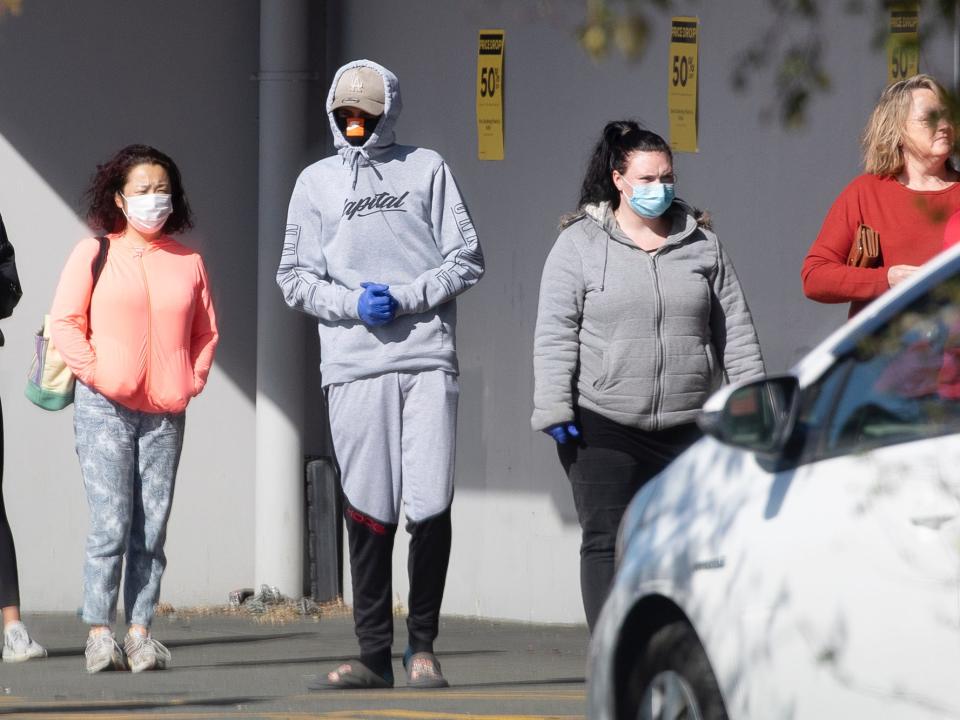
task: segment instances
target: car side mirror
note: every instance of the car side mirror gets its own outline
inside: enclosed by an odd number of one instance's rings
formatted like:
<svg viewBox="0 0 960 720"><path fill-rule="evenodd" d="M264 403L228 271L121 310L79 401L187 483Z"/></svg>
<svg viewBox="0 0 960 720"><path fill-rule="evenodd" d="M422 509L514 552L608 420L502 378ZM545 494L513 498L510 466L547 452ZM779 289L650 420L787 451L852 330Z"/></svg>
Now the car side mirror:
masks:
<svg viewBox="0 0 960 720"><path fill-rule="evenodd" d="M782 375L728 386L711 397L705 405L697 421L702 431L724 443L767 455L775 454L783 450L793 431L797 414L798 382L794 375Z"/></svg>

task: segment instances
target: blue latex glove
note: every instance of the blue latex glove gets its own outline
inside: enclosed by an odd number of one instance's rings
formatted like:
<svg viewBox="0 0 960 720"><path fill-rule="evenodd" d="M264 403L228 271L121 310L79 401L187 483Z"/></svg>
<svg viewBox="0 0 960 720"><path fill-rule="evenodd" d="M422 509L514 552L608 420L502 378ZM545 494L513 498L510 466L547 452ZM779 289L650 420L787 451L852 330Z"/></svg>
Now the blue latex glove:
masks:
<svg viewBox="0 0 960 720"><path fill-rule="evenodd" d="M565 444L580 437L580 431L574 423L568 422L552 425L542 431L551 436L558 444Z"/></svg>
<svg viewBox="0 0 960 720"><path fill-rule="evenodd" d="M357 308L360 319L368 326L379 326L389 323L395 316L398 302L389 294L389 286L377 283L365 282L360 285L365 289L358 300Z"/></svg>

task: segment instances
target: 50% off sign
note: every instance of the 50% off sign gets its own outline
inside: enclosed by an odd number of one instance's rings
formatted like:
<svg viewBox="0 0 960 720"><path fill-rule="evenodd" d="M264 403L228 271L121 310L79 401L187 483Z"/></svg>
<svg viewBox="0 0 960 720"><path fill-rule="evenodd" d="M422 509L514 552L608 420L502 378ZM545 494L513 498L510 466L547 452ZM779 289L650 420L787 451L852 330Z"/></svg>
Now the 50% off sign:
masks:
<svg viewBox="0 0 960 720"><path fill-rule="evenodd" d="M503 75L504 30L480 30L479 37L477 86L476 102L478 137L478 157L482 160L504 160L502 83Z"/></svg>
<svg viewBox="0 0 960 720"><path fill-rule="evenodd" d="M698 19L694 17L673 17L671 25L671 37L668 70L668 100L670 139L670 145L676 151L696 152L698 148L698 133L697 129L698 117Z"/></svg>
<svg viewBox="0 0 960 720"><path fill-rule="evenodd" d="M919 72L919 11L917 2L895 4L890 11L890 30L888 40L888 72L887 79L888 85L915 75Z"/></svg>

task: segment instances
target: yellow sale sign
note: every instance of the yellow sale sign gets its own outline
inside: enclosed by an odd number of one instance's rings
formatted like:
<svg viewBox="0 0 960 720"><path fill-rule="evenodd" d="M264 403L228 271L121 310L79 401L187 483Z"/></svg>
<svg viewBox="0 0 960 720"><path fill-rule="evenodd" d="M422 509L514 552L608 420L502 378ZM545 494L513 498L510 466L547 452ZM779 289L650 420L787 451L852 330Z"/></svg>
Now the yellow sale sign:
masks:
<svg viewBox="0 0 960 720"><path fill-rule="evenodd" d="M478 68L476 97L478 140L478 157L482 160L504 160L503 112L502 93L503 71L504 30L479 30Z"/></svg>
<svg viewBox="0 0 960 720"><path fill-rule="evenodd" d="M698 17L672 17L668 70L668 101L670 141L671 148L675 151L696 152L698 148L698 134L697 130L698 116Z"/></svg>
<svg viewBox="0 0 960 720"><path fill-rule="evenodd" d="M919 72L919 11L917 2L901 2L892 7L890 13L890 32L888 42L888 84L913 76Z"/></svg>

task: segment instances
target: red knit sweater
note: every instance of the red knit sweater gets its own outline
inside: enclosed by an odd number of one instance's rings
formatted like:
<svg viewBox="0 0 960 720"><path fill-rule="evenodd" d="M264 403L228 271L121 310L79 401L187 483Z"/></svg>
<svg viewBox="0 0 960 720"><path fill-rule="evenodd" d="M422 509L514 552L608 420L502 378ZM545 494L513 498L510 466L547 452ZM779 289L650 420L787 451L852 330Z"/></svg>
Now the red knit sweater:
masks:
<svg viewBox="0 0 960 720"><path fill-rule="evenodd" d="M944 229L947 219L960 208L960 182L940 191L918 191L907 189L895 179L866 174L855 178L837 198L826 217L820 232L805 258L801 272L804 294L811 299L827 303L851 302L850 316L888 289L887 268L896 265L921 265L943 249ZM846 262L858 226L861 222L873 228L879 234L883 265L870 269L847 267Z"/></svg>

